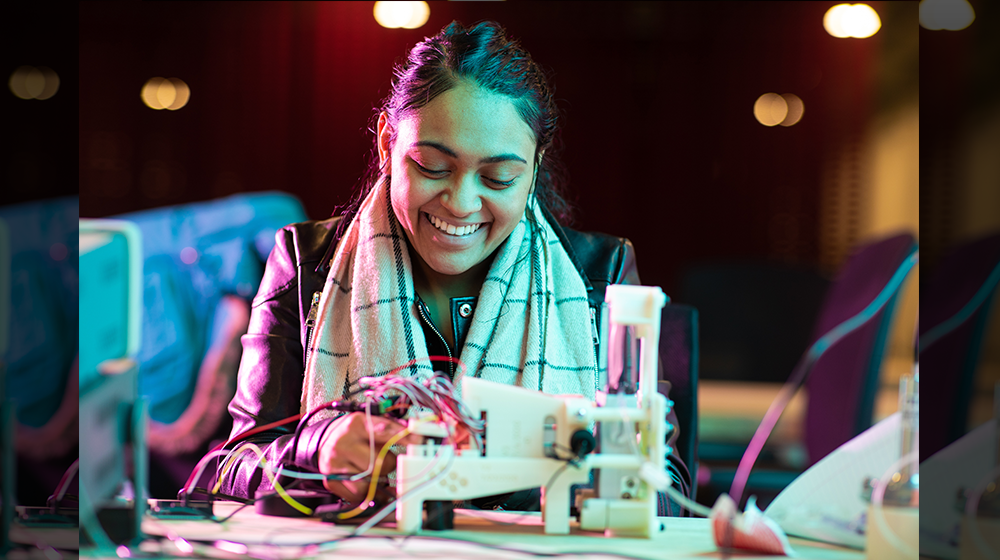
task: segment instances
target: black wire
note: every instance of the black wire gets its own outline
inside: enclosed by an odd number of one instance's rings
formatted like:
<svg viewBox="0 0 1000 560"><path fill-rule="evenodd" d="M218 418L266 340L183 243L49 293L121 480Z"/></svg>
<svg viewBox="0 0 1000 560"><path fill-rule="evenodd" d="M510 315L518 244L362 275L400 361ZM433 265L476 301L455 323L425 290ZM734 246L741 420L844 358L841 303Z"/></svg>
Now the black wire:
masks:
<svg viewBox="0 0 1000 560"><path fill-rule="evenodd" d="M293 440L292 453L297 452L302 429L307 425L309 420L313 418L318 413L325 410L333 410L356 411L359 405L345 400L364 391L366 389L359 388L347 393L342 400L335 401L328 403L309 412L301 418L296 427Z"/></svg>
<svg viewBox="0 0 1000 560"><path fill-rule="evenodd" d="M231 495L219 492L220 493L213 493L208 489L201 487L194 487L188 495L190 497L199 492L209 497L209 501L214 501L214 499L222 499L242 503L252 502L254 500Z"/></svg>
<svg viewBox="0 0 1000 560"><path fill-rule="evenodd" d="M254 504L257 500L270 498L279 494L276 491L248 501L242 504L236 509L224 518L218 518L213 515L208 518L211 520L220 524L226 522L239 512L248 506ZM294 488L302 479L297 479L282 488L286 490Z"/></svg>

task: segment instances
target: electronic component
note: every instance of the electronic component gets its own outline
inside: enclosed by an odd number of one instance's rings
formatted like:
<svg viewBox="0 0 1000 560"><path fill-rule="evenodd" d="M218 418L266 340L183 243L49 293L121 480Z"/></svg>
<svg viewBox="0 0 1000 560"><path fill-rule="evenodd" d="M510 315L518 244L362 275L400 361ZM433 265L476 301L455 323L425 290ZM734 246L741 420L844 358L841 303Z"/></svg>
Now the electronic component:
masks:
<svg viewBox="0 0 1000 560"><path fill-rule="evenodd" d="M192 500L151 499L148 501L149 507L149 512L153 517L164 518L190 517L197 518L211 518L213 515L213 502L205 500Z"/></svg>
<svg viewBox="0 0 1000 560"><path fill-rule="evenodd" d="M609 347L609 361L617 366L617 378L602 386L614 388L615 394L599 393L596 403L577 396L552 395L471 377L462 378L463 401L471 416L485 419L483 440L478 449L458 449L453 445L440 445L434 442L408 446L406 454L397 458L397 528L410 533L420 528L425 503L451 502L540 487L545 533L566 535L569 531L570 485L589 483L591 471L597 471L601 482L581 504L580 527L587 530L601 530L612 536L652 537L661 527L656 515L657 487L664 486L667 399L656 391L657 343L659 332L660 310L668 299L658 287L611 285L606 291L612 328L626 334L623 348ZM595 422L601 435L599 442L587 429ZM429 507L428 514L440 506Z"/></svg>

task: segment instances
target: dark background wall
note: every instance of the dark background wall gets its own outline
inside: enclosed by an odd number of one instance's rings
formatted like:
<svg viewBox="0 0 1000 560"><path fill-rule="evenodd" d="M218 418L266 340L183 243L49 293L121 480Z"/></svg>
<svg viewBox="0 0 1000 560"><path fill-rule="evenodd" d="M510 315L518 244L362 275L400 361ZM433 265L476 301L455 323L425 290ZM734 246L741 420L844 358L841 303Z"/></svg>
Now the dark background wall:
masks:
<svg viewBox="0 0 1000 560"><path fill-rule="evenodd" d="M824 153L860 135L877 112L889 109L915 87L916 72L902 67L895 82L880 64L882 51L916 36L916 2L871 2L882 18L882 30L870 39L835 39L822 29L823 14L835 2L432 2L429 22L415 30L381 28L372 17L372 2L298 3L80 3L80 214L86 217L101 217L146 208L214 198L244 191L281 190L299 195L311 218L323 218L348 200L374 143L368 129L375 105L388 93L392 67L415 43L455 19L467 24L488 18L502 23L550 73L564 114L563 157L571 175L570 196L578 208L575 227L629 236L637 248L643 281L675 293L682 268L701 260L743 258L792 263L814 268L819 264L820 194ZM762 127L751 112L757 97L766 92L793 93L805 100L805 118L793 127ZM141 86L153 76L182 78L192 89L189 105L177 111L152 111L140 101Z"/></svg>
<svg viewBox="0 0 1000 560"><path fill-rule="evenodd" d="M75 4L46 5L40 2L7 4L0 13L0 74L3 86L0 90L0 206L52 197L71 196L78 194L78 137L76 124L78 120L78 18ZM24 65L50 67L60 76L59 89L53 97L43 101L15 97L8 88L8 81L15 70Z"/></svg>

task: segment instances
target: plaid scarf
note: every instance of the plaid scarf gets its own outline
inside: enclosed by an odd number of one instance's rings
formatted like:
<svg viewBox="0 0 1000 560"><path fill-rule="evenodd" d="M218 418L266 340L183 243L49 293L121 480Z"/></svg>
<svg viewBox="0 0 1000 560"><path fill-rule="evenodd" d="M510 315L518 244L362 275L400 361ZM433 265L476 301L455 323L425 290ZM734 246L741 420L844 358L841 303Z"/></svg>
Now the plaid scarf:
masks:
<svg viewBox="0 0 1000 560"><path fill-rule="evenodd" d="M481 290L466 340L459 355L466 367L464 374L555 394L578 394L593 400L597 381L590 311L584 281L539 208L538 200L531 194L523 217L497 252ZM391 207L388 181L380 181L366 197L335 252L319 305L314 332L306 361L301 403L303 413L331 400L342 398L364 376L381 376L410 363L396 374L409 375L432 371L416 303L412 271L405 235ZM460 393L462 372L458 368L453 379Z"/></svg>

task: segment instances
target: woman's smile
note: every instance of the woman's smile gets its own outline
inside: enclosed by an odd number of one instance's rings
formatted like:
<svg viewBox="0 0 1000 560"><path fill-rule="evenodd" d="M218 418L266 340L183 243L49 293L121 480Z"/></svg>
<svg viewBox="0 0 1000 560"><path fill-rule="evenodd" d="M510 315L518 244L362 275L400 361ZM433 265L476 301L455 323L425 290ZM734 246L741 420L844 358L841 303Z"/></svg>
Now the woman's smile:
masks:
<svg viewBox="0 0 1000 560"><path fill-rule="evenodd" d="M482 242L489 230L488 223L480 222L476 223L460 222L454 222L439 218L424 211L424 226L429 225L426 231L433 241L448 249L463 249Z"/></svg>

